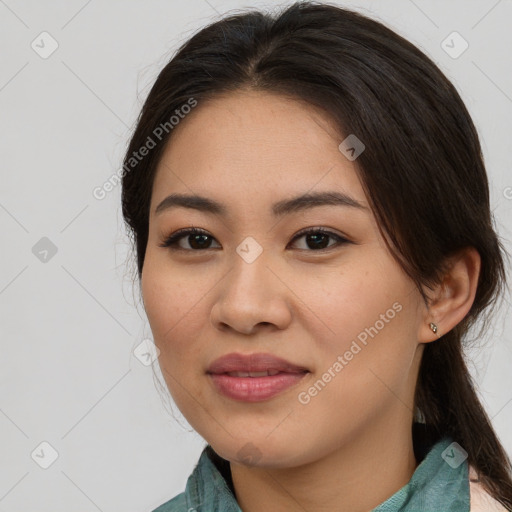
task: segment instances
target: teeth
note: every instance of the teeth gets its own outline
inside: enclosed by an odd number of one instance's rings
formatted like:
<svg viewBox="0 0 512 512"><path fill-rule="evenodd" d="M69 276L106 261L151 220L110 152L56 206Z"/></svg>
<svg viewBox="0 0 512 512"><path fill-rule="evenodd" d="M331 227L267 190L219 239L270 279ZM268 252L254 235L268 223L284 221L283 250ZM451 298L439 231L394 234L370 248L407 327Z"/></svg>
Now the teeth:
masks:
<svg viewBox="0 0 512 512"><path fill-rule="evenodd" d="M241 372L243 371L236 372L232 372L226 373L230 376L237 377L259 377L272 376L281 373L277 370L266 370L268 371L252 372Z"/></svg>

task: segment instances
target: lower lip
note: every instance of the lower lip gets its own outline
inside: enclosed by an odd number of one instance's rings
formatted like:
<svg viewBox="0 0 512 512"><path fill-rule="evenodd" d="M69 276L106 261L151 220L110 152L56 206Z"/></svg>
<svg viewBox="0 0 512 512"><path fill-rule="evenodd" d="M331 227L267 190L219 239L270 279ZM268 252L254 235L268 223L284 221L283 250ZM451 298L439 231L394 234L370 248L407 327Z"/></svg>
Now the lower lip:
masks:
<svg viewBox="0 0 512 512"><path fill-rule="evenodd" d="M219 392L232 399L248 402L256 402L269 399L289 388L299 382L307 373L281 373L273 376L257 377L236 377L225 374L209 374L216 388Z"/></svg>

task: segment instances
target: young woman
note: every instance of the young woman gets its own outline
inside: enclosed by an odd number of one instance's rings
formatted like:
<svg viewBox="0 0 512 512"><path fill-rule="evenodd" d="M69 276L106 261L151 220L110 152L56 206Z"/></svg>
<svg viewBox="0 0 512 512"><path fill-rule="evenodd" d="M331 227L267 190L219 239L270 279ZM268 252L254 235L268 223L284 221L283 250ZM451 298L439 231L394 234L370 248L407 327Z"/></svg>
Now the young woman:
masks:
<svg viewBox="0 0 512 512"><path fill-rule="evenodd" d="M448 512L503 511L512 508L511 464L476 394L463 358L467 330L478 320L487 320L505 284L504 250L493 226L486 173L476 129L455 88L424 53L382 24L334 5L303 2L292 5L275 17L255 11L229 16L203 29L184 44L159 75L145 103L124 160L122 203L124 217L132 233L143 300L169 393L189 423L208 442L183 492L156 511L239 511Z"/></svg>

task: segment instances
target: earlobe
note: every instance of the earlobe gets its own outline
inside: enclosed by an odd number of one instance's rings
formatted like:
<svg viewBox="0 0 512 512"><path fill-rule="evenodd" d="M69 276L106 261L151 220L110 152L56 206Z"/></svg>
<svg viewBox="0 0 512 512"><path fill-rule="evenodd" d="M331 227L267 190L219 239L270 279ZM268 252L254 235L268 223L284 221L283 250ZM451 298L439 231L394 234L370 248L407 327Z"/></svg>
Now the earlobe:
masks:
<svg viewBox="0 0 512 512"><path fill-rule="evenodd" d="M448 270L444 276L442 281L435 289L429 306L425 308L423 320L418 339L421 344L437 340L452 329L463 320L470 310L474 301L477 289L481 265L481 256L473 246L461 250L448 258Z"/></svg>

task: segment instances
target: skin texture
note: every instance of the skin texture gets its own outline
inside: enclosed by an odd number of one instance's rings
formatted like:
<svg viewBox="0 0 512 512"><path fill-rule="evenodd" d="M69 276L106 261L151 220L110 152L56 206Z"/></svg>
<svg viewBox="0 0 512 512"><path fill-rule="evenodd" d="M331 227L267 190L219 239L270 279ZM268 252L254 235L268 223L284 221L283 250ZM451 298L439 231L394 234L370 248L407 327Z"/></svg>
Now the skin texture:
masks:
<svg viewBox="0 0 512 512"><path fill-rule="evenodd" d="M142 297L155 342L160 350L159 363L173 399L192 427L223 457L230 461L237 500L244 512L309 510L366 511L379 505L408 482L416 468L411 431L414 390L423 348L462 320L474 299L479 269L479 256L472 248L453 257L452 271L432 294L432 304L428 310L416 288L386 248L358 178L356 166L337 149L344 137L323 112L296 100L264 92L240 91L199 104L174 130L156 172L152 195L148 242L142 276ZM268 400L256 404L232 400L216 392L205 370L217 358L232 351L242 353L269 352L310 370L299 384ZM279 218L271 216L272 203L306 193L321 191L344 192L363 204L367 209L328 205L295 212ZM200 194L226 204L227 218L179 206L154 215L156 206L170 193ZM329 370L366 328L385 325L354 355L306 405L298 400ZM170 233L193 226L208 231L211 249L195 250L188 235L178 242L183 251L160 247ZM318 249L306 235L293 240L300 229L322 227L349 240L337 246L335 237L325 239L326 250ZM264 251L249 264L235 250L250 235ZM250 452L252 461L243 463L240 454ZM438 336L429 329L429 322L438 323ZM395 316L385 313L395 305Z"/></svg>

